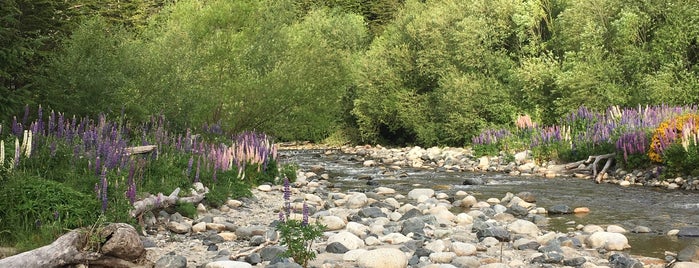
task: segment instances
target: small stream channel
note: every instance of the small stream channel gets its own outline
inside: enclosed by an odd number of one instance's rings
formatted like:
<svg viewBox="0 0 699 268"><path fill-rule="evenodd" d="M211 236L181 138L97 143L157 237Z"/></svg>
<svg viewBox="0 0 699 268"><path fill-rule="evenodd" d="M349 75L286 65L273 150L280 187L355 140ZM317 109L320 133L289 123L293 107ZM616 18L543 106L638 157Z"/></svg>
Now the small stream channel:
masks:
<svg viewBox="0 0 699 268"><path fill-rule="evenodd" d="M637 226L645 226L651 228L652 232L643 234L625 233L631 246L629 254L663 258L665 251L677 252L691 244L699 245L699 239L670 237L664 234L669 230L691 225L699 225L699 193L646 187L622 187L612 184L596 184L591 180L584 180L572 178L562 178L548 179L540 177L518 177L495 173L462 172L458 173L411 169L387 172L379 167L365 167L352 156L338 152L326 155L320 150L292 150L279 152L282 163L297 163L301 169L307 169L314 165L322 165L331 177L330 181L344 190L366 192L377 186L366 186L366 180L357 179L361 176L369 176L381 186L392 188L404 195L413 188L433 188L453 196L455 192L461 190L472 193L480 202L492 197L500 199L508 192L515 194L525 191L535 194L537 206L546 208L560 204L572 207L589 207L591 212L584 215L564 215L551 218L548 226L542 229L563 232L580 224L595 224L603 226L611 224L616 224L630 230ZM488 183L484 185L461 185L466 177L479 177Z"/></svg>

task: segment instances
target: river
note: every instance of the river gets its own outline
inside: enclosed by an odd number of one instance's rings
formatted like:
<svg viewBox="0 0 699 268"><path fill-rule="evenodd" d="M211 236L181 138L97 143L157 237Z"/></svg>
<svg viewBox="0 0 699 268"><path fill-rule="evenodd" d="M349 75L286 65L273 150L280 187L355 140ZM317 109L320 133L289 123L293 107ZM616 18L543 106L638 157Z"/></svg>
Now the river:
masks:
<svg viewBox="0 0 699 268"><path fill-rule="evenodd" d="M330 176L333 184L345 190L366 192L378 186L367 186L367 181L358 178L368 176L380 186L392 188L405 195L412 188L432 188L453 196L456 191L462 190L472 194L480 201L484 201L488 198L503 198L508 191L514 194L525 191L533 193L536 197L536 205L545 208L555 205L567 205L571 207L588 207L592 212L583 215L573 214L552 217L544 230L565 232L579 224L595 224L603 226L615 224L630 230L637 226L645 226L650 228L653 232L641 234L625 233L632 247L628 252L636 255L663 258L666 251L677 252L691 244L699 245L699 238L678 238L664 235L670 230L699 223L699 192L682 191L645 187L623 187L613 184L597 184L592 181L565 177L550 179L535 176L525 177L494 173L470 172L448 172L406 168L392 172L380 167L365 167L351 155L344 154L338 151L332 154L326 154L321 150L289 150L280 152L281 163L297 163L301 169L309 169L314 165L321 165ZM488 183L484 185L462 185L463 180L469 177L479 177Z"/></svg>

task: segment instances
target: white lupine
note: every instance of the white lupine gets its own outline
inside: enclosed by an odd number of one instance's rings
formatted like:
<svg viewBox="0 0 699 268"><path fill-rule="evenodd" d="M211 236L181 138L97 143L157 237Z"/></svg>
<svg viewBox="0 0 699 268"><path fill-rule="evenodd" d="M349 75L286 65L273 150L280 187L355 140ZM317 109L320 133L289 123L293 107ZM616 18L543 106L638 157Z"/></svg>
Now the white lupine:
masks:
<svg viewBox="0 0 699 268"><path fill-rule="evenodd" d="M0 167L1 169L4 165L5 151L4 140L0 140Z"/></svg>
<svg viewBox="0 0 699 268"><path fill-rule="evenodd" d="M16 162L19 158L20 150L18 150L19 146L20 146L19 139L16 138L15 141L15 155L11 162L10 168L13 168L15 166Z"/></svg>
<svg viewBox="0 0 699 268"><path fill-rule="evenodd" d="M26 157L30 157L31 156L32 146L32 141L33 133L32 131L28 131L27 140L27 144L25 153Z"/></svg>
<svg viewBox="0 0 699 268"><path fill-rule="evenodd" d="M28 130L24 130L23 135L22 144L21 142L20 152L22 152L26 151L28 136Z"/></svg>

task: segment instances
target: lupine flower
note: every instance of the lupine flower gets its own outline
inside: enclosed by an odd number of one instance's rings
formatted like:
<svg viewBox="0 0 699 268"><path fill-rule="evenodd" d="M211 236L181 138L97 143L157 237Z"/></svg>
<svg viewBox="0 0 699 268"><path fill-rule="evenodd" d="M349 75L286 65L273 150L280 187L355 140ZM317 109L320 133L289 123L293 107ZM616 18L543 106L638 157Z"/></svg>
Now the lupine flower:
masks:
<svg viewBox="0 0 699 268"><path fill-rule="evenodd" d="M288 219L291 213L291 201L290 203L291 196L290 183L287 177L284 178L283 197L285 205L285 210L286 216Z"/></svg>
<svg viewBox="0 0 699 268"><path fill-rule="evenodd" d="M108 198L107 194L108 190L108 182L106 176L106 168L102 168L101 179L101 198L102 206L101 208L103 213L107 210L108 204Z"/></svg>
<svg viewBox="0 0 699 268"><path fill-rule="evenodd" d="M190 158L188 162L187 170L186 171L187 177L190 177L192 169L193 163L193 156L190 156Z"/></svg>
<svg viewBox="0 0 699 268"><path fill-rule="evenodd" d="M280 223L281 222L285 222L285 217L283 212L281 210L278 214L279 218Z"/></svg>
<svg viewBox="0 0 699 268"><path fill-rule="evenodd" d="M53 216L54 216L54 220L58 220L60 215L58 211L54 211Z"/></svg>
<svg viewBox="0 0 699 268"><path fill-rule="evenodd" d="M4 165L5 155L5 149L4 140L0 140L0 167L1 169Z"/></svg>
<svg viewBox="0 0 699 268"><path fill-rule="evenodd" d="M19 141L16 137L15 142L15 154L14 158L13 165L14 168L18 167L20 159L20 146Z"/></svg>
<svg viewBox="0 0 699 268"><path fill-rule="evenodd" d="M194 182L199 182L200 171L201 159L202 158L198 158L196 170L195 175Z"/></svg>

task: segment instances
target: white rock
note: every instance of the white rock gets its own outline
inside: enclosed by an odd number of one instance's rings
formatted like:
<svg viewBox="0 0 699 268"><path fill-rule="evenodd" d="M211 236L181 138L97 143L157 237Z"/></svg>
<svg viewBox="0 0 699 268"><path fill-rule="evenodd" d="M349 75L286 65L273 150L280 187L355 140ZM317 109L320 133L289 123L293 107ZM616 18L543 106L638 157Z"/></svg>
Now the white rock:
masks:
<svg viewBox="0 0 699 268"><path fill-rule="evenodd" d="M438 193L437 195L436 193L436 198L439 199L447 199L449 198L448 194L444 193Z"/></svg>
<svg viewBox="0 0 699 268"><path fill-rule="evenodd" d="M388 216L388 218L392 221L399 221L402 216L402 214L398 212L391 212Z"/></svg>
<svg viewBox="0 0 699 268"><path fill-rule="evenodd" d="M354 193L348 199L346 204L348 208L352 209L359 208L363 207L367 205L369 200L368 200L367 196L363 193Z"/></svg>
<svg viewBox="0 0 699 268"><path fill-rule="evenodd" d="M365 254L369 251L365 249L356 249L354 250L350 250L343 254L343 258L341 258L345 261L356 261L359 257L360 256Z"/></svg>
<svg viewBox="0 0 699 268"><path fill-rule="evenodd" d="M331 215L332 216L326 216L320 217L319 222L324 225L326 226L326 230L331 231L340 230L345 228L346 224L343 219L339 217Z"/></svg>
<svg viewBox="0 0 699 268"><path fill-rule="evenodd" d="M242 202L238 200L234 200L231 199L227 200L226 205L231 208L236 208L241 206L242 204Z"/></svg>
<svg viewBox="0 0 699 268"><path fill-rule="evenodd" d="M444 241L442 240L434 240L424 245L424 248L432 251L437 253L445 251L447 247L446 246Z"/></svg>
<svg viewBox="0 0 699 268"><path fill-rule="evenodd" d="M626 233L627 231L627 230L620 226L616 225L610 225L608 226L607 227L607 232L616 233Z"/></svg>
<svg viewBox="0 0 699 268"><path fill-rule="evenodd" d="M436 253L431 253L429 256L430 261L434 263L451 263L454 258L456 257L456 253L452 252L434 252Z"/></svg>
<svg viewBox="0 0 699 268"><path fill-rule="evenodd" d="M364 241L367 247L368 246L374 246L382 244L378 237L372 236L367 236Z"/></svg>
<svg viewBox="0 0 699 268"><path fill-rule="evenodd" d="M369 227L366 226L362 224L355 222L348 222L346 225L345 229L351 233L361 238L364 238L370 231Z"/></svg>
<svg viewBox="0 0 699 268"><path fill-rule="evenodd" d="M452 250L450 250L456 254L456 256L468 256L475 255L477 252L477 248L475 245L467 243L459 242L453 242L452 245Z"/></svg>
<svg viewBox="0 0 699 268"><path fill-rule="evenodd" d="M588 233L589 234L597 232L603 232L604 230L601 226L590 224L583 226L582 230L584 233Z"/></svg>
<svg viewBox="0 0 699 268"><path fill-rule="evenodd" d="M436 192L432 189L426 188L417 188L410 191L409 190L408 197L410 199L416 200L421 196L426 196L429 198L433 197L435 193Z"/></svg>
<svg viewBox="0 0 699 268"><path fill-rule="evenodd" d="M205 213L207 210L205 206L201 203L199 203L197 207L197 211L200 213Z"/></svg>
<svg viewBox="0 0 699 268"><path fill-rule="evenodd" d="M206 230L206 223L204 222L200 222L192 226L192 232L195 233L205 232Z"/></svg>
<svg viewBox="0 0 699 268"><path fill-rule="evenodd" d="M390 205L396 209L400 207L400 203L394 198L386 198L383 202Z"/></svg>
<svg viewBox="0 0 699 268"><path fill-rule="evenodd" d="M430 209L429 213L433 215L440 221L448 222L452 222L455 218L456 217L453 213L449 211L449 209L443 206L437 206L431 209Z"/></svg>
<svg viewBox="0 0 699 268"><path fill-rule="evenodd" d="M490 166L490 162L488 157L487 156L483 156L478 159L479 164L478 162L477 168L481 170L485 170Z"/></svg>
<svg viewBox="0 0 699 268"><path fill-rule="evenodd" d="M357 259L357 263L358 267L363 268L403 268L407 267L408 262L408 258L405 253L404 253L398 249L392 248L381 248L379 249L371 250L361 255Z"/></svg>
<svg viewBox="0 0 699 268"><path fill-rule="evenodd" d="M411 239L402 234L398 233L392 233L387 235L386 235L379 238L380 241L385 243L392 244L401 244L410 241Z"/></svg>
<svg viewBox="0 0 699 268"><path fill-rule="evenodd" d="M324 202L319 196L312 194L305 194L304 197L307 203L312 205L319 206L323 206Z"/></svg>
<svg viewBox="0 0 699 268"><path fill-rule="evenodd" d="M270 192L272 190L272 186L270 185L261 185L257 187L258 190L264 192Z"/></svg>
<svg viewBox="0 0 699 268"><path fill-rule="evenodd" d="M535 237L539 234L539 228L533 223L529 221L520 219L518 219L508 225L507 228L510 231L516 234L525 234L530 236Z"/></svg>
<svg viewBox="0 0 699 268"><path fill-rule="evenodd" d="M220 236L225 240L223 241L233 241L237 239L237 235L235 233L231 232L223 232L218 234Z"/></svg>
<svg viewBox="0 0 699 268"><path fill-rule="evenodd" d="M671 229L673 230L669 230L667 233L668 236L677 236L677 234L678 234L680 230L678 229Z"/></svg>
<svg viewBox="0 0 699 268"><path fill-rule="evenodd" d="M217 223L206 223L206 229L209 230L213 230L217 232L225 231L226 227L224 224Z"/></svg>
<svg viewBox="0 0 699 268"><path fill-rule="evenodd" d="M459 224L472 224L474 219L473 217L465 213L460 213L456 215L455 222Z"/></svg>
<svg viewBox="0 0 699 268"><path fill-rule="evenodd" d="M380 187L376 188L376 193L380 195L392 195L396 193L395 189L384 187Z"/></svg>
<svg viewBox="0 0 699 268"><path fill-rule="evenodd" d="M470 195L468 195L461 200L461 205L459 206L466 208L470 208L476 204L477 204L478 201L477 200L474 196Z"/></svg>
<svg viewBox="0 0 699 268"><path fill-rule="evenodd" d="M248 263L244 262L236 261L216 261L206 264L205 268L252 268L252 265Z"/></svg>
<svg viewBox="0 0 699 268"><path fill-rule="evenodd" d="M455 195L457 197L464 197L468 195L468 193L462 190L460 190L456 192Z"/></svg>
<svg viewBox="0 0 699 268"><path fill-rule="evenodd" d="M348 249L352 250L353 249L357 249L365 245L364 241L355 235L349 232L345 231L342 231L338 233L329 237L327 243L329 244L335 242L341 243L343 245Z"/></svg>
<svg viewBox="0 0 699 268"><path fill-rule="evenodd" d="M607 250L623 250L629 248L628 239L624 235L619 233L601 232L595 232L586 239L585 242L589 247L594 248L603 248Z"/></svg>
<svg viewBox="0 0 699 268"><path fill-rule="evenodd" d="M500 202L501 201L497 198L489 198L485 201L488 203L492 205L499 204Z"/></svg>
<svg viewBox="0 0 699 268"><path fill-rule="evenodd" d="M191 227L190 225L186 223L181 223L172 221L168 223L168 229L173 232L175 233L182 234L188 233L190 231Z"/></svg>

